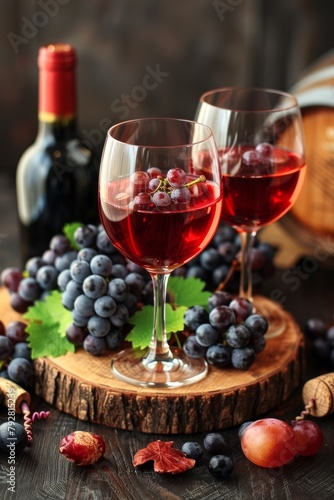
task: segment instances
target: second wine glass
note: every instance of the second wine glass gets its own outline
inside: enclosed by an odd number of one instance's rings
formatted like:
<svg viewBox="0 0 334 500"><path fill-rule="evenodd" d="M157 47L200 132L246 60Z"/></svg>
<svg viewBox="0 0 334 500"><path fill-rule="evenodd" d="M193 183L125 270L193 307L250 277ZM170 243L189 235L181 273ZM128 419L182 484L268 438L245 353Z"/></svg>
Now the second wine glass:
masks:
<svg viewBox="0 0 334 500"><path fill-rule="evenodd" d="M114 126L108 132L102 157L99 182L99 200L101 221L112 243L126 258L147 270L151 275L154 294L154 307L153 330L150 345L143 357L130 348L123 351L113 358L112 368L114 375L128 383L149 387L179 387L201 380L207 374L207 364L203 358L198 359L188 358L183 350L169 347L167 340L165 303L168 277L173 270L183 265L202 251L211 240L219 223L222 204L222 189L216 145L209 127L190 121L174 119L154 118L124 122ZM207 157L205 173L202 168L202 155Z"/></svg>
<svg viewBox="0 0 334 500"><path fill-rule="evenodd" d="M254 302L255 309L268 317L269 326L267 337L281 333L285 327L283 316L277 307L271 307L271 302L267 301L265 308L257 306L252 293L252 250L256 234L264 226L270 224L284 215L295 202L301 190L306 172L301 114L296 100L292 95L271 89L231 87L213 90L201 95L195 119L208 125L213 131L217 145L220 161L224 195L222 214L222 221L236 229L240 235L241 249L240 295Z"/></svg>

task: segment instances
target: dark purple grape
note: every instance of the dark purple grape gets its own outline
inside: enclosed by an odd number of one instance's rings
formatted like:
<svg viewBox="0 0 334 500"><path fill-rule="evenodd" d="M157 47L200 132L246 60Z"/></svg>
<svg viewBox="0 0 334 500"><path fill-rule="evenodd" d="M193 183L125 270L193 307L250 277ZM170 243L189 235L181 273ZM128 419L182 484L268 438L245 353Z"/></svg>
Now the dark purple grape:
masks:
<svg viewBox="0 0 334 500"><path fill-rule="evenodd" d="M231 362L233 367L237 369L243 370L247 370L253 363L255 359L255 355L254 351L251 347L247 346L243 348L237 348L233 349L231 356Z"/></svg>
<svg viewBox="0 0 334 500"><path fill-rule="evenodd" d="M182 446L181 450L187 457L188 458L195 460L197 463L203 456L203 450L199 443L191 441L186 441Z"/></svg>
<svg viewBox="0 0 334 500"><path fill-rule="evenodd" d="M111 275L113 264L111 260L108 256L100 254L98 254L92 258L90 262L90 266L92 274L95 274L106 278L107 277Z"/></svg>
<svg viewBox="0 0 334 500"><path fill-rule="evenodd" d="M42 258L44 262L45 265L50 265L54 266L57 256L57 255L53 250L49 249L42 254Z"/></svg>
<svg viewBox="0 0 334 500"><path fill-rule="evenodd" d="M305 328L305 333L312 339L325 337L327 329L326 325L324 321L318 318L310 318L306 323Z"/></svg>
<svg viewBox="0 0 334 500"><path fill-rule="evenodd" d="M265 349L266 345L266 338L263 336L262 336L255 338L251 338L249 345L254 351L256 355L260 353Z"/></svg>
<svg viewBox="0 0 334 500"><path fill-rule="evenodd" d="M200 254L200 263L204 270L212 272L215 269L220 265L222 261L222 258L217 249L211 248L209 248L205 250Z"/></svg>
<svg viewBox="0 0 334 500"><path fill-rule="evenodd" d="M125 280L118 278L111 280L108 285L108 294L117 301L121 302L125 299L128 293L128 287Z"/></svg>
<svg viewBox="0 0 334 500"><path fill-rule="evenodd" d="M27 325L23 322L18 320L16 321L11 322L7 325L6 332L6 336L10 339L13 344L16 344L20 342L24 342L26 341L28 337L28 333L26 331Z"/></svg>
<svg viewBox="0 0 334 500"><path fill-rule="evenodd" d="M229 306L233 311L235 315L236 321L237 323L244 321L247 317L251 315L253 311L253 305L248 299L241 297L237 297L230 302Z"/></svg>
<svg viewBox="0 0 334 500"><path fill-rule="evenodd" d="M57 278L57 284L61 291L65 291L67 285L72 279L71 274L69 269L66 269L59 273L59 274Z"/></svg>
<svg viewBox="0 0 334 500"><path fill-rule="evenodd" d="M211 325L221 332L225 332L229 327L235 323L235 315L232 309L228 306L221 305L216 307L210 311L209 318Z"/></svg>
<svg viewBox="0 0 334 500"><path fill-rule="evenodd" d="M206 350L203 346L200 346L196 340L195 334L191 336L187 337L184 343L183 344L183 349L188 357L198 359L204 357Z"/></svg>
<svg viewBox="0 0 334 500"><path fill-rule="evenodd" d="M105 295L95 300L93 307L96 314L97 315L103 318L107 318L112 316L115 313L117 306L116 302L112 297Z"/></svg>
<svg viewBox="0 0 334 500"><path fill-rule="evenodd" d="M13 352L14 346L12 342L9 338L4 336L0 336L0 360L6 360L11 357L11 356Z"/></svg>
<svg viewBox="0 0 334 500"><path fill-rule="evenodd" d="M188 308L185 313L184 318L184 322L186 326L190 329L194 331L203 323L208 323L209 318L209 314L205 308L201 306L196 305Z"/></svg>
<svg viewBox="0 0 334 500"><path fill-rule="evenodd" d="M79 260L83 260L89 263L91 262L92 258L98 254L96 250L92 248L88 247L85 247L80 249L77 255L77 259Z"/></svg>
<svg viewBox="0 0 334 500"><path fill-rule="evenodd" d="M146 283L145 280L142 275L138 273L132 272L127 275L124 280L127 286L127 290L134 295L139 299L143 289L144 289Z"/></svg>
<svg viewBox="0 0 334 500"><path fill-rule="evenodd" d="M4 286L9 290L14 293L17 292L19 284L23 277L22 272L19 268L15 267L10 267L5 269L4 269L1 274L1 281Z"/></svg>
<svg viewBox="0 0 334 500"><path fill-rule="evenodd" d="M10 298L10 304L13 310L17 312L22 314L26 312L28 308L34 303L25 301L22 297L20 297L18 293L11 293Z"/></svg>
<svg viewBox="0 0 334 500"><path fill-rule="evenodd" d="M204 347L208 347L216 343L218 339L219 335L218 331L209 323L203 323L196 329L196 333L195 333L198 344Z"/></svg>
<svg viewBox="0 0 334 500"><path fill-rule="evenodd" d="M140 192L135 196L134 201L134 208L137 210L142 210L149 209L152 203L152 199L150 193L146 192Z"/></svg>
<svg viewBox="0 0 334 500"><path fill-rule="evenodd" d="M218 368L224 368L229 366L231 357L231 350L226 346L219 343L209 347L206 353L206 358L209 364Z"/></svg>
<svg viewBox="0 0 334 500"><path fill-rule="evenodd" d="M95 303L94 299L87 297L87 295L83 294L81 294L75 299L74 304L74 310L75 310L82 316L90 317L90 316L94 315L94 303Z"/></svg>
<svg viewBox="0 0 334 500"><path fill-rule="evenodd" d="M97 275L91 275L87 276L83 282L82 287L84 294L93 299L98 298L106 294L107 290L107 283L105 279L101 276ZM113 279L109 284L113 282Z"/></svg>
<svg viewBox="0 0 334 500"><path fill-rule="evenodd" d="M72 261L70 268L71 276L73 280L80 284L84 282L84 280L92 274L91 271L89 263L85 261L76 259L77 260Z"/></svg>
<svg viewBox="0 0 334 500"><path fill-rule="evenodd" d="M107 346L110 349L116 349L119 347L123 340L123 335L121 329L113 327L106 337L105 338Z"/></svg>
<svg viewBox="0 0 334 500"><path fill-rule="evenodd" d="M5 422L0 425L0 449L9 455L14 456L28 446L29 443L27 433L24 426L14 420L9 421Z"/></svg>
<svg viewBox="0 0 334 500"><path fill-rule="evenodd" d="M50 265L46 265L39 268L36 274L36 280L42 289L47 290L51 290L56 288L58 275L59 273L56 268Z"/></svg>
<svg viewBox="0 0 334 500"><path fill-rule="evenodd" d="M206 435L203 443L206 450L213 455L220 454L227 451L227 444L225 439L220 433L212 432Z"/></svg>
<svg viewBox="0 0 334 500"><path fill-rule="evenodd" d="M216 307L222 305L229 306L232 300L232 296L229 292L223 291L216 291L209 297L208 302L208 307L210 311Z"/></svg>
<svg viewBox="0 0 334 500"><path fill-rule="evenodd" d="M24 358L17 357L11 360L8 365L8 373L11 380L15 382L20 385L20 384L27 385L32 385L32 380L34 375L34 371L30 361Z"/></svg>
<svg viewBox="0 0 334 500"><path fill-rule="evenodd" d="M17 358L24 358L28 360L29 361L31 361L31 349L27 343L25 342L20 342L16 344L15 343L12 355L12 359Z"/></svg>
<svg viewBox="0 0 334 500"><path fill-rule="evenodd" d="M103 354L107 347L106 341L105 338L97 337L94 336L90 334L88 334L84 340L83 347L85 351L94 356L99 356Z"/></svg>
<svg viewBox="0 0 334 500"><path fill-rule="evenodd" d="M30 277L35 277L37 272L39 268L46 264L46 263L42 257L32 257L26 262L25 267L26 272L28 273Z"/></svg>
<svg viewBox="0 0 334 500"><path fill-rule="evenodd" d="M127 308L124 303L119 303L117 306L115 313L110 317L110 321L113 326L118 327L122 327L128 322L129 318L129 312Z"/></svg>
<svg viewBox="0 0 334 500"><path fill-rule="evenodd" d="M106 318L103 318L96 315L90 317L87 324L87 328L90 334L96 337L104 337L108 334L111 329L111 325L110 321Z"/></svg>
<svg viewBox="0 0 334 500"><path fill-rule="evenodd" d="M230 326L226 333L226 340L229 346L236 348L242 348L248 345L251 337L251 333L245 326L240 324Z"/></svg>
<svg viewBox="0 0 334 500"><path fill-rule="evenodd" d="M64 270L69 268L72 262L77 259L77 252L73 250L69 251L68 251L63 254L56 257L54 265L56 269L60 272Z"/></svg>
<svg viewBox="0 0 334 500"><path fill-rule="evenodd" d="M94 246L95 241L96 243L97 232L98 234L98 229L95 225L89 224L87 225L78 227L75 231L74 234L74 239L77 245L81 248Z"/></svg>
<svg viewBox="0 0 334 500"><path fill-rule="evenodd" d="M66 336L69 341L70 342L76 346L82 346L86 337L87 337L87 330L75 324L71 324L66 330Z"/></svg>
<svg viewBox="0 0 334 500"><path fill-rule="evenodd" d="M268 329L268 321L266 317L262 315L258 314L251 314L251 315L247 317L244 323L244 324L248 329L251 333L253 339L265 335Z"/></svg>
<svg viewBox="0 0 334 500"><path fill-rule="evenodd" d="M226 264L230 264L236 259L236 255L238 250L236 246L233 242L229 241L225 241L221 243L220 243L218 247L218 251L221 256Z"/></svg>
<svg viewBox="0 0 334 500"><path fill-rule="evenodd" d="M53 251L58 255L61 255L70 250L70 242L67 237L61 234L52 237L51 242L50 240L49 248Z"/></svg>
<svg viewBox="0 0 334 500"><path fill-rule="evenodd" d="M209 468L208 466L209 471L215 478L224 479L228 479L233 471L234 467L233 460L229 456L223 455L216 455L211 458L209 464Z"/></svg>
<svg viewBox="0 0 334 500"><path fill-rule="evenodd" d="M41 293L41 288L39 284L35 278L31 277L27 277L22 279L19 284L18 291L19 296L23 299L28 302L35 302L40 297Z"/></svg>

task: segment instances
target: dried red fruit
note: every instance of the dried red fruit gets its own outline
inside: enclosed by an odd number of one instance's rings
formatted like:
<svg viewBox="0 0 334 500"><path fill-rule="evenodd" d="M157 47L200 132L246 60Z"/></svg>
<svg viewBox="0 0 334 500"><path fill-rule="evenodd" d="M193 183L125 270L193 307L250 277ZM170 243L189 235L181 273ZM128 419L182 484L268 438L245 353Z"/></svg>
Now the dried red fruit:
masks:
<svg viewBox="0 0 334 500"><path fill-rule="evenodd" d="M60 443L59 448L60 453L66 458L77 465L83 466L84 465L90 465L96 463L103 455L105 451L105 443L99 435L84 431L74 431L63 438Z"/></svg>
<svg viewBox="0 0 334 500"><path fill-rule="evenodd" d="M172 447L173 445L173 441L163 442L158 440L153 442L152 442L146 447L136 452L133 459L133 465L138 466L150 461L154 461L154 471L160 473L169 473L174 474L181 473L189 469L193 468L196 462L195 460L187 458L185 454L181 451Z"/></svg>

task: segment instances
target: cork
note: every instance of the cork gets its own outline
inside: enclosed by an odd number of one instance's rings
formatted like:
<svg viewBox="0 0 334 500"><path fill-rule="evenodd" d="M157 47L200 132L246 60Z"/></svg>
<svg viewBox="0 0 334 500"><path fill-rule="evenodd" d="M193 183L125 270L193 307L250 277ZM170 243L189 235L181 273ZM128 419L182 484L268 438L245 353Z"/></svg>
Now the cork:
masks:
<svg viewBox="0 0 334 500"><path fill-rule="evenodd" d="M11 381L4 378L0 378L0 393L2 401L9 409L13 410L17 413L22 413L21 405L25 401L29 407L31 399L28 392L15 383Z"/></svg>
<svg viewBox="0 0 334 500"><path fill-rule="evenodd" d="M314 405L309 410L311 415L315 417L322 417L334 413L334 371L317 377L306 382L303 388L302 396L305 405L309 404L312 399L314 400Z"/></svg>

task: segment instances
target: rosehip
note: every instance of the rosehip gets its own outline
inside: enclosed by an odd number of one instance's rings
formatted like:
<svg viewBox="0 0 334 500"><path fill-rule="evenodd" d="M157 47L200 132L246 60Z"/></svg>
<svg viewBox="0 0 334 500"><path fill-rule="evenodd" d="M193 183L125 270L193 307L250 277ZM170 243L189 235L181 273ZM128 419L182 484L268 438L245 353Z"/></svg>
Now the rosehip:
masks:
<svg viewBox="0 0 334 500"><path fill-rule="evenodd" d="M99 435L83 431L74 431L63 438L60 443L59 448L60 453L68 460L80 466L95 464L103 455L105 451L105 443Z"/></svg>

